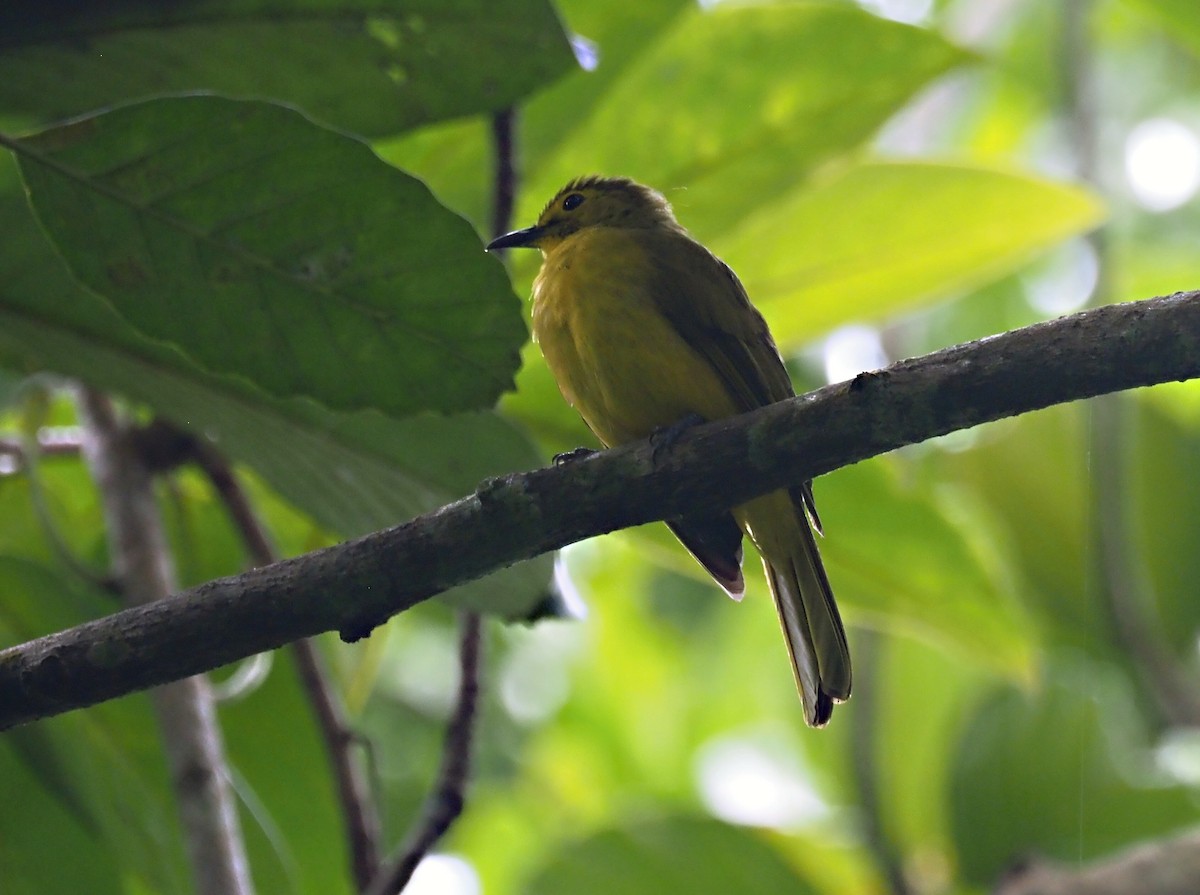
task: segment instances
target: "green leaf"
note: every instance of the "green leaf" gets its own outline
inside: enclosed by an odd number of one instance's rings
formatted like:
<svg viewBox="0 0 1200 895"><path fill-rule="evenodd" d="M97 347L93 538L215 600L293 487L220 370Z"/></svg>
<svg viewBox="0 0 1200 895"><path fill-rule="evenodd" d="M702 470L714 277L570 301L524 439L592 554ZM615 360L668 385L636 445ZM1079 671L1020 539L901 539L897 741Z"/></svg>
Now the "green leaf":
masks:
<svg viewBox="0 0 1200 895"><path fill-rule="evenodd" d="M202 90L285 101L337 127L372 136L394 133L423 122L500 109L575 66L551 4L543 0L507 0L502 5L481 0L299 0L196 0L181 5L124 1L99 4L48 4L32 0L9 0L0 11L0 110L25 114L42 122L157 94Z"/></svg>
<svg viewBox="0 0 1200 895"><path fill-rule="evenodd" d="M578 124L588 118L595 107L621 78L665 32L696 9L694 0L641 0L637 3L598 4L591 0L556 0L556 6L566 25L594 51L594 67L576 69L524 103L519 117L521 154L528 171L539 171L546 159L551 158L564 139L569 139Z"/></svg>
<svg viewBox="0 0 1200 895"><path fill-rule="evenodd" d="M438 204L421 183L385 165L362 143L315 125L291 109L260 102L241 102L215 97L177 97L126 107L38 134L14 145L37 215L80 280L108 300L148 337L173 343L208 369L241 376L278 396L304 395L341 410L373 407L400 417L426 408L446 412L489 406L512 382L525 332L518 305L497 260L486 256L470 225Z"/></svg>
<svg viewBox="0 0 1200 895"><path fill-rule="evenodd" d="M885 319L951 293L994 280L1030 259L1034 253L1099 224L1104 212L1098 200L1085 190L1025 175L959 165L877 162L852 166L799 191L746 220L743 225L711 246L738 272L751 297L766 314L778 342L783 346L803 343L838 325L853 321Z"/></svg>
<svg viewBox="0 0 1200 895"><path fill-rule="evenodd" d="M884 835L904 857L906 869L936 873L939 867L953 863L950 830L950 770L958 751L963 718L990 680L977 666L965 664L959 656L908 638L879 633L870 643L879 652L864 657L865 640L851 643L856 661L855 698L861 699L868 685L876 690L868 704L875 714L871 724L879 812ZM850 715L850 739L856 737L863 704L852 699L847 710ZM913 887L918 891L935 889L931 886ZM859 671L870 672L870 681Z"/></svg>
<svg viewBox="0 0 1200 895"><path fill-rule="evenodd" d="M1074 863L1195 823L1195 803L1186 788L1170 785L1152 768L1127 688L1118 675L1097 664L1059 662L1045 676L1054 683L1037 695L1000 688L978 707L961 739L949 782L955 840L963 883L990 886L1015 858L1033 853Z"/></svg>
<svg viewBox="0 0 1200 895"><path fill-rule="evenodd" d="M836 595L849 608L852 621L905 632L952 648L972 661L1018 679L1029 679L1034 660L1031 626L1016 600L1003 565L987 538L987 532L973 527L951 495L943 494L941 502L902 482L898 468L882 459L849 466L817 481L816 492L827 535L820 544Z"/></svg>
<svg viewBox="0 0 1200 895"><path fill-rule="evenodd" d="M1006 565L976 521L972 523L947 490L934 499L925 491L903 484L898 465L878 459L844 468L816 481L816 495L826 534L819 542L836 598L851 622L891 631L898 630L956 651L963 660L1019 680L1030 679L1034 660L1034 630L1014 594ZM629 536L651 560L707 582L707 575L661 524L632 529ZM753 549L746 543L746 580L753 599L770 603Z"/></svg>
<svg viewBox="0 0 1200 895"><path fill-rule="evenodd" d="M241 817L257 890L265 892L287 892L296 895L338 895L352 891L344 828L334 790L334 777L327 752L314 721L314 711L298 681L291 651L276 652L272 667L263 684L244 697L220 704L220 722L240 798L246 808Z"/></svg>
<svg viewBox="0 0 1200 895"><path fill-rule="evenodd" d="M186 870L161 745L144 694L12 730L0 741L0 786L6 806L22 805L21 811L0 811L0 873L5 893L73 891L67 883L81 872L89 876L81 891L126 892L110 880L138 881L147 891L177 891L186 886ZM88 620L113 605L69 574L20 557L0 556L0 642L8 643ZM72 849L73 861L56 861L45 851L48 846L59 856L63 847Z"/></svg>
<svg viewBox="0 0 1200 895"><path fill-rule="evenodd" d="M976 495L980 523L991 517L990 535L995 547L1003 549L1020 576L1021 593L1026 612L1037 621L1042 640L1113 660L1121 659L1111 640L1111 619L1087 584L1095 572L1088 544L1090 494L1084 437L1088 411L1084 405L1056 407L984 427L969 434L971 450L930 452L926 457L928 473L935 482L951 482L955 488Z"/></svg>
<svg viewBox="0 0 1200 895"><path fill-rule="evenodd" d="M1196 583L1200 578L1200 556L1194 548L1194 528L1200 521L1200 443L1195 431L1185 428L1149 400L1136 400L1130 395L1120 397L1119 409L1124 416L1129 445L1126 462L1131 480L1128 527L1135 572L1139 579L1138 590L1145 590L1146 609L1160 615L1160 630L1182 658L1193 654L1200 623L1200 602L1196 598Z"/></svg>
<svg viewBox="0 0 1200 895"><path fill-rule="evenodd" d="M515 124L522 170L534 175L581 121L585 119L614 81L638 58L638 53L655 40L684 11L691 12L695 0L640 0L635 4L597 4L590 0L569 0L556 4L568 27L596 51L596 67L590 71L578 68L523 103ZM489 122L480 116L424 127L375 147L384 159L419 176L446 205L467 216L481 229L491 225L490 208L494 146Z"/></svg>
<svg viewBox="0 0 1200 895"><path fill-rule="evenodd" d="M49 370L72 376L146 404L181 426L212 436L229 455L252 466L271 487L326 528L348 537L394 524L447 503L473 489L481 478L538 466L542 460L520 430L491 412L443 417L427 414L396 420L372 411L334 413L305 400L275 400L240 380L206 374L173 348L144 339L94 295L75 284L35 224L20 196L0 192L0 229L7 235L0 256L0 363L26 371ZM550 556L513 567L452 593L479 609L506 617L523 615L541 601L553 570Z"/></svg>
<svg viewBox="0 0 1200 895"><path fill-rule="evenodd" d="M625 895L648 895L671 891L693 895L720 895L788 892L803 895L814 891L763 838L749 830L706 818L682 816L603 831L564 849L534 879L524 891L531 895L584 895L619 892Z"/></svg>
<svg viewBox="0 0 1200 895"><path fill-rule="evenodd" d="M1189 49L1195 54L1200 54L1200 19L1197 15L1196 5L1190 0L1132 0L1132 5L1143 9L1147 13L1158 20L1162 26L1164 33Z"/></svg>
<svg viewBox="0 0 1200 895"><path fill-rule="evenodd" d="M53 797L26 765L15 740L0 739L0 776L7 810L0 812L0 871L7 895L37 895L48 892L93 892L99 895L122 895L127 891L122 884L122 869L119 857L109 843L97 837L70 807ZM70 854L70 860L63 860L63 854Z"/></svg>
<svg viewBox="0 0 1200 895"><path fill-rule="evenodd" d="M679 17L678 24L621 75L592 112L539 168L522 199L522 214L531 217L566 180L590 171L631 176L664 190L690 228L707 240L805 180L816 167L860 145L921 86L970 57L932 32L883 20L847 4L800 3L761 5L726 4ZM647 134L649 139L613 139L618 134Z"/></svg>

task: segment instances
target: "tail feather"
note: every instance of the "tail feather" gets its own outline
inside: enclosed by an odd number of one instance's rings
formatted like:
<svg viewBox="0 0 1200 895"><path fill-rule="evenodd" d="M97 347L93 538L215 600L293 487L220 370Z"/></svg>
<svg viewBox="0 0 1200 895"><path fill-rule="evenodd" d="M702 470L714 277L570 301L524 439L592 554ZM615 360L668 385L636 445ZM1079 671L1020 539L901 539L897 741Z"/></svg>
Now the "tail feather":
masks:
<svg viewBox="0 0 1200 895"><path fill-rule="evenodd" d="M742 541L743 533L732 514L725 513L712 516L691 516L668 520L667 524L679 540L724 590L734 599L740 601L744 593L744 581L741 568L742 560Z"/></svg>
<svg viewBox="0 0 1200 895"><path fill-rule="evenodd" d="M758 538L766 574L779 616L808 723L818 728L828 722L835 704L847 700L851 689L851 666L844 628L803 505L798 501L792 504L793 534L790 538L764 537L760 521ZM775 519L772 529L782 521Z"/></svg>

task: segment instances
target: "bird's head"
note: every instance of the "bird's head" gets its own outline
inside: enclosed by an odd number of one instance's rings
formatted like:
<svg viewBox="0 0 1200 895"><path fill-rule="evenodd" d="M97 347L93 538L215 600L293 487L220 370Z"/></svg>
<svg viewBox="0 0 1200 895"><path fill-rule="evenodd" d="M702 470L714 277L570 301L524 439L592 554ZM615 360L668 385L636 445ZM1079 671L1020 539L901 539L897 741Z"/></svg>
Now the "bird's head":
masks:
<svg viewBox="0 0 1200 895"><path fill-rule="evenodd" d="M656 191L629 179L592 176L574 180L563 187L547 205L534 226L506 234L487 245L488 250L516 247L539 248L546 252L565 239L583 229L594 227L645 229L665 227L680 229L666 199Z"/></svg>

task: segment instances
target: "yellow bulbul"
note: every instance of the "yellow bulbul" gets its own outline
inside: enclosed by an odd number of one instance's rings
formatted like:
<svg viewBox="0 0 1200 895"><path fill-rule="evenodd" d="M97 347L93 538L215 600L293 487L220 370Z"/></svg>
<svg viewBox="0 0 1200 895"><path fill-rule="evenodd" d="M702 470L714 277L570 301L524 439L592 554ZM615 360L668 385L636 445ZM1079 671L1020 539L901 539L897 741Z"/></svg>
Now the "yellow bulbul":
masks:
<svg viewBox="0 0 1200 895"><path fill-rule="evenodd" d="M713 420L738 414L793 396L794 390L768 328L732 270L685 231L662 194L625 178L587 177L570 182L550 201L534 226L498 237L487 248L530 247L541 249L545 259L533 285L533 333L564 396L606 447L641 439L690 417ZM676 535L725 590L739 600L743 592L741 543L743 530L759 550L783 629L808 724L819 727L828 721L834 704L850 697L851 665L843 625L814 539L813 526L820 527L809 482L763 496L712 518L689 517L667 521Z"/></svg>

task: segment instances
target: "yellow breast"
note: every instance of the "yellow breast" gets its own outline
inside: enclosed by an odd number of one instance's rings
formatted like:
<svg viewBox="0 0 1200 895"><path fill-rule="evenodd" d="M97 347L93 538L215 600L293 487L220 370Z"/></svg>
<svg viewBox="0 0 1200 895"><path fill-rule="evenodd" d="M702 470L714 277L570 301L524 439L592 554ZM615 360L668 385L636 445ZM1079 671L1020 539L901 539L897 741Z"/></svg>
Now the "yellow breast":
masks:
<svg viewBox="0 0 1200 895"><path fill-rule="evenodd" d="M578 232L549 251L534 285L533 332L566 400L576 408L603 443L613 445L642 438L693 413L710 420L735 413L735 407L720 380L701 354L684 340L660 311L653 295L655 260L638 242L636 230L595 227Z"/></svg>

